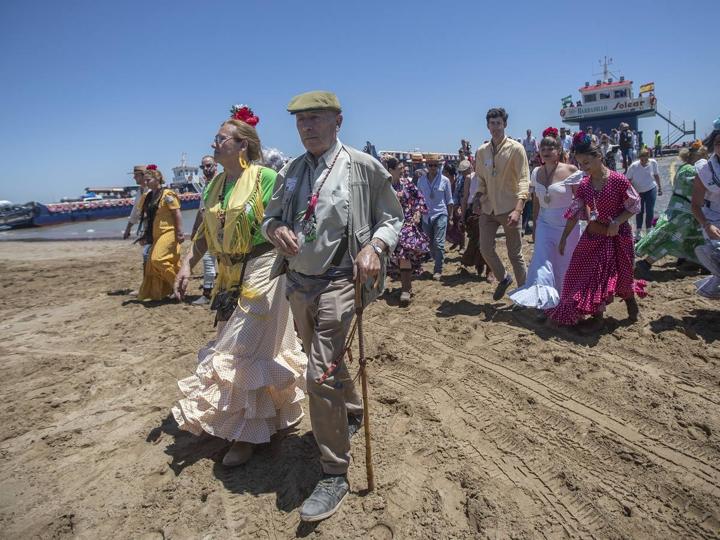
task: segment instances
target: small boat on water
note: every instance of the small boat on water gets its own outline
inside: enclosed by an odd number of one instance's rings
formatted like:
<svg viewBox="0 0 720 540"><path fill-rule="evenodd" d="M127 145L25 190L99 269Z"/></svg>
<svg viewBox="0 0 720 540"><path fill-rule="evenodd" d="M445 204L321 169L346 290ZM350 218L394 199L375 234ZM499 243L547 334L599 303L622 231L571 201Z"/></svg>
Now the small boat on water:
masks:
<svg viewBox="0 0 720 540"><path fill-rule="evenodd" d="M34 201L24 204L16 204L8 203L0 206L0 227L7 228L36 227L74 222L119 218L129 216L132 210L138 185L119 187L88 187L80 198L66 198L58 202L46 204ZM182 210L198 209L202 188L199 168L187 165L184 153L180 165L172 169L173 177L169 187L178 193Z"/></svg>

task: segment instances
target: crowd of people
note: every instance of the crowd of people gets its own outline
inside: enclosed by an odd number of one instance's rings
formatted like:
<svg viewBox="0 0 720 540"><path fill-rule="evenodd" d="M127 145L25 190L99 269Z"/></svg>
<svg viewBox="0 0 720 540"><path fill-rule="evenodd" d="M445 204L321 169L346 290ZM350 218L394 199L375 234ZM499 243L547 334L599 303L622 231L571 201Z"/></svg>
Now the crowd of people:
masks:
<svg viewBox="0 0 720 540"><path fill-rule="evenodd" d="M202 303L211 304L217 335L199 351L194 372L178 383L184 397L171 410L180 428L198 435L205 433L231 442L222 464L229 467L242 465L277 432L298 425L304 414L302 402L307 395L312 430L319 449L323 476L299 511L304 522L326 519L338 509L350 489L347 478L352 438L364 421L362 400L346 365L347 340L354 314L385 292L385 273L400 279L400 306L412 304L414 280L431 261L431 279L442 281L447 244L462 253L461 264L494 284L493 302L508 294L516 309L536 309L538 319L552 326L581 326L584 331L598 331L606 307L617 296L625 302L629 320L637 320L652 264L669 255L704 266L711 274L697 282L699 294L720 299L720 119L705 143L698 141L682 151L669 206L656 224L653 220L655 196L662 189L657 165L644 148L632 162L625 125L616 134L627 176L609 166L602 135L546 128L538 144L529 129L525 141L506 136L508 114L500 107L487 111L488 140L472 155L468 141L464 141L459 163L443 163L439 155L429 155L417 170L392 155L376 158L339 141L343 118L339 99L331 92L314 91L295 96L287 106L306 152L275 170L265 165L257 128L260 119L248 106L236 106L221 124L213 141L214 156L205 156L201 163L206 182L189 249L181 259L182 225L177 195L164 187L162 173L153 165L135 167L135 180L141 188L124 237L129 237L133 224L140 224L144 274L139 299L185 299L193 267L203 259ZM524 229L530 220L534 249L528 269L523 255ZM511 272L497 254L496 239L502 227ZM634 238L630 222L635 215L638 231L644 223L647 234Z"/></svg>

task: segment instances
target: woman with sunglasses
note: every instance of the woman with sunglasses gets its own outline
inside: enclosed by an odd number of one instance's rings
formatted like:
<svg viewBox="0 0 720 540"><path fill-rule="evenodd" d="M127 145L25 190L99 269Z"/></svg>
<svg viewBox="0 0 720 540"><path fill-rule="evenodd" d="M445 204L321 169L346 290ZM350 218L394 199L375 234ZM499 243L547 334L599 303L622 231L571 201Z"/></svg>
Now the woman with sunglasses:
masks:
<svg viewBox="0 0 720 540"><path fill-rule="evenodd" d="M217 337L199 352L196 373L178 383L185 396L172 411L180 428L199 435L203 432L234 442L222 461L225 466L236 466L249 461L256 444L268 443L273 434L298 423L304 414L300 403L304 397L302 388L307 361L294 332L293 320L285 294L285 276L270 280L270 275L277 253L260 233L264 210L271 197L277 172L257 164L262 160L261 145L255 126L259 120L246 105L232 108L232 118L221 125L213 144L215 160L224 167L224 172L215 177L204 192L205 216L176 280L176 292L182 298L186 291L191 269L207 249L218 261L218 272L211 307L216 310Z"/></svg>
<svg viewBox="0 0 720 540"><path fill-rule="evenodd" d="M155 300L174 299L173 286L180 260L180 245L184 240L182 229L182 220L178 195L172 190L164 187L164 177L155 164L147 165L144 175L145 183L149 189L143 196L139 206L142 210L141 227L146 232L140 239L141 245L150 246L149 256L145 265L142 285L138 294L139 300Z"/></svg>

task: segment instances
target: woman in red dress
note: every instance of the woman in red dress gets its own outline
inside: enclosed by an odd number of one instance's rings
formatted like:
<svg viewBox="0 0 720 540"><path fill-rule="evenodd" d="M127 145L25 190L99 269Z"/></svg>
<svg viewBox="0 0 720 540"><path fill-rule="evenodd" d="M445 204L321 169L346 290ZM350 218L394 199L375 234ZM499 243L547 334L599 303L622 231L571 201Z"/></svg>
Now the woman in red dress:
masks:
<svg viewBox="0 0 720 540"><path fill-rule="evenodd" d="M559 325L575 325L586 316L590 315L588 330L598 330L603 326L602 315L606 305L617 295L626 302L629 320L636 321L640 311L634 294L644 296L645 281L633 280L634 256L634 247L631 227L627 221L640 210L640 198L628 179L620 173L610 170L604 165L602 154L589 135L579 131L574 137L573 150L579 165L586 175L577 187L575 199L565 215L567 223L559 244L560 253L564 254L566 240L580 219L588 219L588 226L581 237L573 254L565 276L559 305L548 311L549 321Z"/></svg>

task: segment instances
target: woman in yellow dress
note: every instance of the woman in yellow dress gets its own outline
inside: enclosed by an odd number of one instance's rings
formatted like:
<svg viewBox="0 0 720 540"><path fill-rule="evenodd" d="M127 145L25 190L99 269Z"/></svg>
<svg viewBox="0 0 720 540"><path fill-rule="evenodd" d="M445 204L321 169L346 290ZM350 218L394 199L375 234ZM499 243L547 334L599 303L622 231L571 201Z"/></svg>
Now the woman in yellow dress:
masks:
<svg viewBox="0 0 720 540"><path fill-rule="evenodd" d="M233 117L221 125L213 144L215 160L225 168L207 186L203 195L206 210L190 251L184 260L176 279L176 294L182 299L186 291L191 269L207 250L217 259L217 275L211 307L216 310L217 337L200 350L195 374L179 381L178 385L185 396L172 410L179 427L197 435L204 432L233 442L222 461L225 466L237 466L249 460L256 445L268 442L274 433L298 423L304 414L301 405L307 360L294 331L293 320L285 294L285 276L270 280L270 273L277 255L273 247L260 233L264 210L273 192L276 174L272 169L261 166L261 145L255 126L259 120L247 106L235 106L232 110Z"/></svg>
<svg viewBox="0 0 720 540"><path fill-rule="evenodd" d="M180 245L184 240L182 229L182 220L178 195L172 190L164 187L164 177L155 165L148 165L144 174L149 191L143 195L141 203L143 224L145 233L139 242L143 245L151 245L150 255L144 269L143 281L137 297L142 300L160 300L170 297L173 293L175 278L180 266Z"/></svg>

